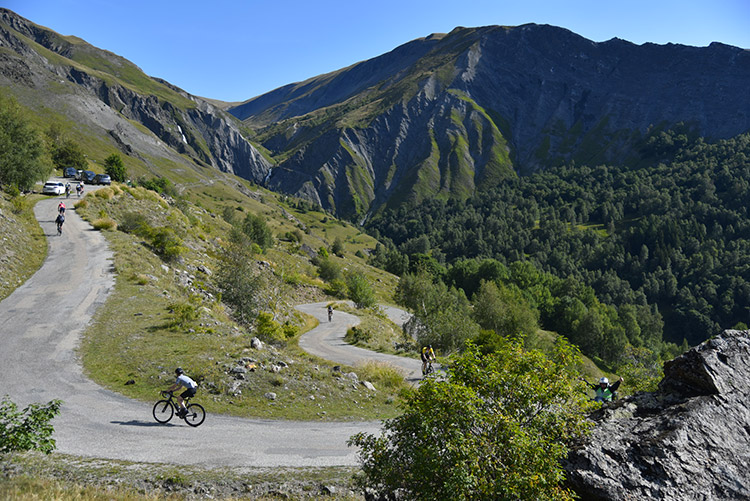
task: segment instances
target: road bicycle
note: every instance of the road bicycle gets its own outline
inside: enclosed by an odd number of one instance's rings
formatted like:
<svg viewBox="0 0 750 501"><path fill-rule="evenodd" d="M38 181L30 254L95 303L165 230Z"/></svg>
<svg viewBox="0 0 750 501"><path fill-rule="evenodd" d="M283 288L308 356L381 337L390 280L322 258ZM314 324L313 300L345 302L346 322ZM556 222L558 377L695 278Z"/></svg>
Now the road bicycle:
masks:
<svg viewBox="0 0 750 501"><path fill-rule="evenodd" d="M434 369L431 361L429 361L424 372L423 373L425 376L430 374L434 372Z"/></svg>
<svg viewBox="0 0 750 501"><path fill-rule="evenodd" d="M178 409L178 404L174 401L172 392L162 390L161 395L167 398L157 401L153 408L153 416L157 422L164 424L170 421ZM189 426L196 427L203 423L205 419L205 410L200 404L194 403L189 403L189 398L185 398L185 402L187 411L185 415L180 416Z"/></svg>
<svg viewBox="0 0 750 501"><path fill-rule="evenodd" d="M58 236L62 235L62 231L63 223L59 222L56 223L57 230L57 234Z"/></svg>

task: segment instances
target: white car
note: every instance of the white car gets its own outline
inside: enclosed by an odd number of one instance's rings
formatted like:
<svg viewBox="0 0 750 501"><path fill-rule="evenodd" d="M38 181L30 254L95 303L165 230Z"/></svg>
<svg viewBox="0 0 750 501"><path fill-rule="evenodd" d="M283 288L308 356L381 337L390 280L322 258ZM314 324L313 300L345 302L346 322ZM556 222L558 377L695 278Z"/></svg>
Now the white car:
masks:
<svg viewBox="0 0 750 501"><path fill-rule="evenodd" d="M47 195L65 195L65 185L58 181L47 181L42 189L42 194Z"/></svg>
<svg viewBox="0 0 750 501"><path fill-rule="evenodd" d="M63 183L54 181L48 181L43 185L42 193L48 195L63 195L65 192L65 187Z"/></svg>

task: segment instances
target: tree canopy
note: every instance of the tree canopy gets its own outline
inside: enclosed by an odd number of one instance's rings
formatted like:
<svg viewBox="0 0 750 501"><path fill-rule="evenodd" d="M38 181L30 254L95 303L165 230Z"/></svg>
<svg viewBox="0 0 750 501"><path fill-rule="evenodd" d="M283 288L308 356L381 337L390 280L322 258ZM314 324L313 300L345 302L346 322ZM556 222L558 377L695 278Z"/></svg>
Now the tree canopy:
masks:
<svg viewBox="0 0 750 501"><path fill-rule="evenodd" d="M409 499L424 500L572 499L572 494L561 486L564 476L558 461L567 454L567 442L586 432L588 425L582 412L589 405L576 382L579 357L576 348L560 339L550 358L540 352L524 350L522 340L505 338L492 353L483 356L473 344L452 359L445 379L430 377L406 397L403 415L386 421L381 436L362 433L350 438L350 445L360 446L359 457L362 467L361 485L383 496L398 492Z"/></svg>
<svg viewBox="0 0 750 501"><path fill-rule="evenodd" d="M14 99L0 96L0 186L5 187L13 186L21 190L30 190L37 181L45 181L49 176L52 170L52 164L49 160L43 134L28 121L23 111Z"/></svg>
<svg viewBox="0 0 750 501"><path fill-rule="evenodd" d="M747 324L750 313L750 222L748 215L750 196L750 133L711 144L678 130L656 130L644 140L644 160L637 166L567 165L506 181L503 185L463 200L430 199L416 205L387 210L368 221L368 230L386 242L373 254L372 263L401 274L415 259L424 263L423 250L446 267L444 273L434 266L424 267L472 297L483 280L502 280L498 266L508 269L520 262L533 271L517 285L540 312L541 327L557 331L581 343L585 352L599 345L601 339L614 339L611 351L618 351L625 342L658 350L661 342L697 344L724 328ZM478 269L490 259L494 267ZM533 296L551 293L554 299Z"/></svg>

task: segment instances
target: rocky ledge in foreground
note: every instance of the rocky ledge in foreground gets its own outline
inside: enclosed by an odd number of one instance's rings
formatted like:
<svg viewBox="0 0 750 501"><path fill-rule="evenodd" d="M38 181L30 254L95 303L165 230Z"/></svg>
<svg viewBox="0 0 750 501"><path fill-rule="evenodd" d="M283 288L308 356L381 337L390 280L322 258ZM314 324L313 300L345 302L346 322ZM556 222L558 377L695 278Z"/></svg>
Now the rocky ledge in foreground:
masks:
<svg viewBox="0 0 750 501"><path fill-rule="evenodd" d="M705 500L750 499L750 376L750 331L727 330L717 337L707 341L665 364L665 375L657 392L637 394L598 411L592 415L597 425L586 443L572 451L564 465L570 486L583 500L634 500L651 499L674 500Z"/></svg>

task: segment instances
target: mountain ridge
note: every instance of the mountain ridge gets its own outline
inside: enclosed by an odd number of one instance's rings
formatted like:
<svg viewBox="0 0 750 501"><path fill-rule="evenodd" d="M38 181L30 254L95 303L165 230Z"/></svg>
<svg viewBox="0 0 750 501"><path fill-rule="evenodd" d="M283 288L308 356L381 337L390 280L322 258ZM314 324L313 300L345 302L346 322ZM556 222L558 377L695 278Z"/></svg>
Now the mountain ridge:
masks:
<svg viewBox="0 0 750 501"><path fill-rule="evenodd" d="M650 133L684 122L695 134L713 139L728 138L750 129L750 100L741 88L750 76L750 51L718 43L702 48L679 45L635 44L618 39L595 43L563 28L530 24L517 27L458 28L432 42L428 50L419 39L376 58L301 84L307 94L279 102L281 90L273 91L273 102L262 108L266 94L230 110L256 130L256 140L268 150L279 167L271 171L269 187L309 198L328 209L349 217L367 216L386 204L399 204L445 194L457 171L471 173L447 196L460 199L476 191L480 172L489 173L495 184L510 175L523 174L566 163L637 163L642 160L641 145ZM337 100L325 100L330 78L346 81L350 73L376 61L385 66L406 68L362 89L355 86ZM466 152L482 151L480 128L497 131L495 154L479 158ZM369 189L360 189L348 174L356 164L366 165ZM414 62L407 58L395 62L406 48L418 46L425 55ZM388 178L411 179L411 184L393 189ZM410 160L394 151L392 144L410 150ZM358 159L348 153L359 150L357 144L365 144ZM359 203L340 206L347 195ZM280 121L263 126L270 114ZM434 147L424 144L427 138L438 144ZM324 102L325 106L316 108L311 103ZM439 121L445 128L429 127ZM409 142L407 136L420 138ZM306 114L293 116L296 110Z"/></svg>
<svg viewBox="0 0 750 501"><path fill-rule="evenodd" d="M713 139L726 138L750 130L750 98L743 89L750 76L750 51L718 43L701 48L680 45L634 44L618 39L595 43L564 28L547 25L464 27L407 42L387 53L340 70L276 89L236 106L193 96L165 80L145 75L135 64L76 38L58 35L5 9L0 11L0 84L18 94L29 107L47 107L72 118L79 128L94 128L107 144L149 167L162 161L196 170L208 167L235 174L274 190L302 197L337 215L362 223L383 209L433 198L460 200L519 175L573 162L592 166L607 163L634 165L662 160L644 157L643 146L650 135L679 124L693 135Z"/></svg>

